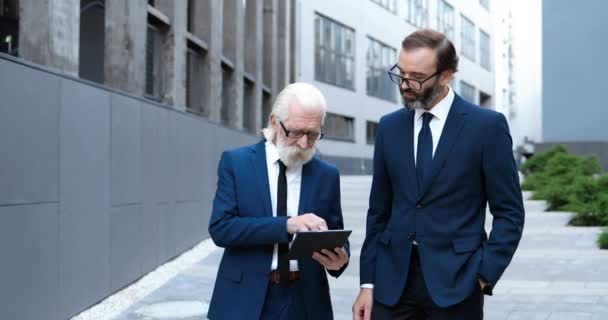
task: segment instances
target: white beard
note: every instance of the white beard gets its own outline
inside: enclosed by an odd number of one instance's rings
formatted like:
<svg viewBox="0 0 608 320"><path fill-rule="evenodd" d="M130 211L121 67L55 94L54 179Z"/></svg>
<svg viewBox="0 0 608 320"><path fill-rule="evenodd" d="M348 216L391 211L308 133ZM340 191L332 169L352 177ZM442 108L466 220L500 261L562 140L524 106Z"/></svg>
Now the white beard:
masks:
<svg viewBox="0 0 608 320"><path fill-rule="evenodd" d="M284 163L286 167L295 167L302 166L310 161L314 155L314 150L312 147L307 149L302 149L297 146L289 146L285 145L279 136L277 143L277 149L279 154L280 160Z"/></svg>

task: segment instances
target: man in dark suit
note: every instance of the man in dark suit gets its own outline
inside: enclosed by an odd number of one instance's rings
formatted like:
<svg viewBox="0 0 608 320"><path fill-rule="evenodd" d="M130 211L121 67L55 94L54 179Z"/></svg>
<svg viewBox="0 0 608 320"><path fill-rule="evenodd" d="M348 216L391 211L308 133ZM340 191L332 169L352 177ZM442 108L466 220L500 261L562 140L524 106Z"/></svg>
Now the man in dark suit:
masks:
<svg viewBox="0 0 608 320"><path fill-rule="evenodd" d="M512 152L512 143L507 123L502 114L474 105L455 94L448 84L457 70L458 60L453 44L441 33L427 29L414 32L403 40L397 63L389 73L391 80L399 85L405 108L384 116L380 121L375 144L373 180L367 216L367 231L360 258L360 274L361 290L353 308L355 319L423 319L475 320L483 318L483 294L490 294L511 260L521 238L524 221L524 211L517 171ZM487 203L494 218L489 238L484 229Z"/></svg>
<svg viewBox="0 0 608 320"><path fill-rule="evenodd" d="M315 142L322 138L321 128L325 117L326 102L319 90L309 84L297 83L288 86L277 96L269 121L269 127L263 130L265 139L257 144L224 152L219 163L217 189L209 225L209 232L215 244L225 249L220 265L208 313L209 319L333 319L333 315L326 271L336 278L346 269L349 255L348 243L343 247L316 253L310 258L290 261L287 256L289 242L297 231L312 230L343 229L340 199L340 184L338 170L333 166L313 156Z"/></svg>

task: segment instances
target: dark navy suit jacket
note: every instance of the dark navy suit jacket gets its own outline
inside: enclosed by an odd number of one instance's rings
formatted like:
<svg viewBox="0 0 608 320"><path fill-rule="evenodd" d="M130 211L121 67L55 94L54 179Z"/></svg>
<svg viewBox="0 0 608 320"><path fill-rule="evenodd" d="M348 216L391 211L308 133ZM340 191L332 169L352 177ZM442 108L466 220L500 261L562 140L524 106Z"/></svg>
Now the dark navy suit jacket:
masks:
<svg viewBox="0 0 608 320"><path fill-rule="evenodd" d="M414 111L402 109L385 116L380 121L375 144L373 182L370 195L366 235L360 258L360 282L374 284L374 300L386 305L396 305L406 285L413 239L417 241L424 280L432 300L441 307L454 305L473 293L478 276L490 283L485 294L491 294L492 287L496 284L510 262L521 238L524 222L524 209L517 171L512 152L512 143L507 123L502 114L476 106L455 95L453 102L432 161L431 177L418 189L413 149L414 129ZM489 239L484 229L487 203L493 216L492 230Z"/></svg>
<svg viewBox="0 0 608 320"><path fill-rule="evenodd" d="M209 224L209 232L215 244L224 249L208 313L209 319L259 319L267 290L274 243L287 243L289 239L285 217L273 217L271 206L265 150L265 140L257 144L224 152L219 163L217 189L213 204L213 209ZM329 229L343 229L343 224L340 200L340 185L338 169L316 157L303 166L299 206L298 214L313 213L325 219ZM308 319L333 319L333 315L326 272L325 268L312 258L298 259L298 267L301 275L300 282ZM347 266L338 271L328 271L333 276L338 277ZM345 248L350 255L347 242Z"/></svg>

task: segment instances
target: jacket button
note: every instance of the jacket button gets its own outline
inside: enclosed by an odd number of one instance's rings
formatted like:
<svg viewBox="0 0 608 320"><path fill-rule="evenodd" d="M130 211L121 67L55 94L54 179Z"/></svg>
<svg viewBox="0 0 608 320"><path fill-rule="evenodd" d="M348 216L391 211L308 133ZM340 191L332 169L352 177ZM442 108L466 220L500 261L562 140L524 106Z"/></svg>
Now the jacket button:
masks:
<svg viewBox="0 0 608 320"><path fill-rule="evenodd" d="M414 232L410 232L408 235L408 239L413 240L415 239L416 235Z"/></svg>
<svg viewBox="0 0 608 320"><path fill-rule="evenodd" d="M416 208L423 208L423 204L421 203L417 203L416 206Z"/></svg>

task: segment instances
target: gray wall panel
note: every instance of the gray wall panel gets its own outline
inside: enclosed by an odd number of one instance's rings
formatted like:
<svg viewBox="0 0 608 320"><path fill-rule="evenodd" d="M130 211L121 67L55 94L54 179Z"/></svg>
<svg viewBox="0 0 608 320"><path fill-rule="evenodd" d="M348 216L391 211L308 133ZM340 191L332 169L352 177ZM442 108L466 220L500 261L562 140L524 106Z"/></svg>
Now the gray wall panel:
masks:
<svg viewBox="0 0 608 320"><path fill-rule="evenodd" d="M167 235L164 224L167 208L167 204L159 203L160 204L145 202L142 206L142 252L141 257L142 269L144 273L152 270L164 261L168 256L167 251Z"/></svg>
<svg viewBox="0 0 608 320"><path fill-rule="evenodd" d="M42 204L40 205L29 205L0 207L0 251L2 255L0 266L0 319L58 319L59 291L59 268L60 260L58 239L59 235L59 211L58 204Z"/></svg>
<svg viewBox="0 0 608 320"><path fill-rule="evenodd" d="M56 202L59 198L58 162L59 158L58 150L59 106L59 80L48 74L41 74L37 70L28 69L11 62L0 59L0 141L1 151L0 162L0 205L48 202Z"/></svg>
<svg viewBox="0 0 608 320"><path fill-rule="evenodd" d="M111 96L111 202L113 206L120 205L139 203L141 199L141 136L141 102L137 100L113 93Z"/></svg>
<svg viewBox="0 0 608 320"><path fill-rule="evenodd" d="M543 81L542 94L542 122L543 142L581 142L608 141L608 131L605 126L608 115L608 108L605 102L605 76L608 72L608 62L605 57L608 50L608 42L601 40L608 38L608 20L606 16L608 1L587 1L583 3L565 0L544 0L542 4L542 61L543 65L542 72Z"/></svg>
<svg viewBox="0 0 608 320"><path fill-rule="evenodd" d="M110 289L114 291L118 290L140 277L142 273L143 240L142 209L140 205L132 205L112 208L110 216Z"/></svg>
<svg viewBox="0 0 608 320"><path fill-rule="evenodd" d="M164 232L166 238L165 243L166 255L163 260L165 261L172 258L181 253L177 246L178 238L184 234L176 231L176 226L178 223L178 219L176 211L176 202L169 202L164 205L166 206L162 212L161 210L161 215L162 223L160 227L165 230L160 233ZM163 247L161 245L161 250Z"/></svg>
<svg viewBox="0 0 608 320"><path fill-rule="evenodd" d="M175 117L176 131L175 140L173 144L175 148L174 159L175 163L176 191L176 201L189 201L201 199L200 192L203 176L201 168L203 161L203 150L201 141L203 138L197 128L200 124L200 120L189 117Z"/></svg>
<svg viewBox="0 0 608 320"><path fill-rule="evenodd" d="M159 202L168 202L171 198L169 192L169 181L172 179L171 174L172 166L170 160L172 156L169 152L170 126L169 128L170 111L150 105L144 104L141 109L142 151L142 199L146 201Z"/></svg>
<svg viewBox="0 0 608 320"><path fill-rule="evenodd" d="M225 128L189 114L166 108L29 65L0 56L0 147L2 151L0 158L0 248L8 260L0 265L0 319L65 319L73 316L186 250L208 235L207 228L217 179L216 170L221 151L253 143L260 139L243 132ZM35 201L36 206L16 205Z"/></svg>
<svg viewBox="0 0 608 320"><path fill-rule="evenodd" d="M61 272L62 296L61 316L71 315L96 302L109 293L109 229L110 126L110 112L109 93L71 80L62 80L62 90L61 133L60 137L61 145L61 253L62 265Z"/></svg>
<svg viewBox="0 0 608 320"><path fill-rule="evenodd" d="M200 214L201 210L201 204L197 201L188 201L184 202L177 202L175 205L174 233L184 235L181 237L176 237L176 246L180 252L184 250L191 247L203 238L203 231L208 222L203 215Z"/></svg>

